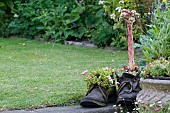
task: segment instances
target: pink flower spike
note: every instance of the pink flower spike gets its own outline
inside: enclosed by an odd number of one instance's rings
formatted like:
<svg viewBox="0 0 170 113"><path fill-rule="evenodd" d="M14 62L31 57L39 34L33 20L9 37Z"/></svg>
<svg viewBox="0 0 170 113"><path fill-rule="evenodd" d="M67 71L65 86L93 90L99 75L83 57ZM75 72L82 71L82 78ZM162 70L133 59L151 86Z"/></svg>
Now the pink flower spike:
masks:
<svg viewBox="0 0 170 113"><path fill-rule="evenodd" d="M124 12L130 15L133 13L127 9L123 9L122 12Z"/></svg>
<svg viewBox="0 0 170 113"><path fill-rule="evenodd" d="M156 111L159 111L160 109L160 107L157 107L153 109Z"/></svg>

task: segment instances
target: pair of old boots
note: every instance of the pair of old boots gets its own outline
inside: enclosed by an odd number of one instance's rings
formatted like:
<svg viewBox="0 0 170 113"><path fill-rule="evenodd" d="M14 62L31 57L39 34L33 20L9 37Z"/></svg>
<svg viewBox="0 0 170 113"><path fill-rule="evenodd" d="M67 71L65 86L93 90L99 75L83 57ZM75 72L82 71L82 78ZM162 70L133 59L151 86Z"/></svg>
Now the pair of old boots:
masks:
<svg viewBox="0 0 170 113"><path fill-rule="evenodd" d="M139 83L140 77L138 73L136 76L135 76L131 74L127 73L123 73L123 75L122 76L117 78L118 83L118 91L116 90L116 86L113 86L110 91L110 89L106 89L96 85L92 85L89 89L85 97L81 100L80 105L84 107L103 107L107 105L109 103L114 103L118 105L130 105L134 103L136 99L137 94L138 94L141 89L139 85Z"/></svg>

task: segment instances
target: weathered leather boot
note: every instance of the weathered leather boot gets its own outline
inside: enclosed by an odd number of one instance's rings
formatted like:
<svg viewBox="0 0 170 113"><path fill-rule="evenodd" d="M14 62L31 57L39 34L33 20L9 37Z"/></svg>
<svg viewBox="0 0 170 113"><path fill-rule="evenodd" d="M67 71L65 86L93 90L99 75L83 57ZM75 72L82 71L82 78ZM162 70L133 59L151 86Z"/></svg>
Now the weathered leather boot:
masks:
<svg viewBox="0 0 170 113"><path fill-rule="evenodd" d="M121 84L119 84L118 95L117 103L115 104L120 105L118 104L125 105L129 105L133 104L136 100L137 95L141 89L139 85L140 78L139 73L135 76L129 73L123 73L122 77L118 78L118 82Z"/></svg>
<svg viewBox="0 0 170 113"><path fill-rule="evenodd" d="M86 95L82 100L80 103L81 106L86 107L103 107L107 105L109 103L111 103L115 102L116 104L117 97L116 88L114 85L113 88L110 89L106 89L102 87L96 85L92 85L89 89Z"/></svg>

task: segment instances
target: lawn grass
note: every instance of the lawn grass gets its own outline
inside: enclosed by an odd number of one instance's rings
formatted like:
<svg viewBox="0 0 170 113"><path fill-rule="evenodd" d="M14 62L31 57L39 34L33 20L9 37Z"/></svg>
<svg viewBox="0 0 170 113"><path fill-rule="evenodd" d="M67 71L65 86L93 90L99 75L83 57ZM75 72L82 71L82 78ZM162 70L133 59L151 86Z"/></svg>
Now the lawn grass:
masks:
<svg viewBox="0 0 170 113"><path fill-rule="evenodd" d="M24 109L37 108L47 106L61 106L73 104L80 101L85 94L87 90L86 85L81 74L84 70L94 68L107 66L112 67L121 67L127 64L127 51L117 51L105 50L93 48L88 48L73 46L67 46L45 42L41 42L24 39L17 39L19 38L11 39L6 39L0 38L0 92L0 110L11 109Z"/></svg>

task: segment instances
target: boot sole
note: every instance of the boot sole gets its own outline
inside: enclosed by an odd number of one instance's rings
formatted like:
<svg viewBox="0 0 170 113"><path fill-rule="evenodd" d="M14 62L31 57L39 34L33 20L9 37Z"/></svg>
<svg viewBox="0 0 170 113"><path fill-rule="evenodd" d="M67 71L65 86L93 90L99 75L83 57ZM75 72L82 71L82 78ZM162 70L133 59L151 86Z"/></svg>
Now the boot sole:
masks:
<svg viewBox="0 0 170 113"><path fill-rule="evenodd" d="M107 105L108 104L100 102L93 100L82 100L80 103L81 106L86 107L95 107L93 108L98 107L103 107Z"/></svg>

